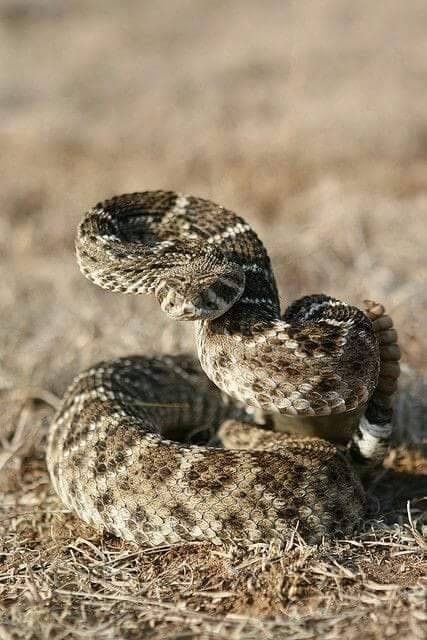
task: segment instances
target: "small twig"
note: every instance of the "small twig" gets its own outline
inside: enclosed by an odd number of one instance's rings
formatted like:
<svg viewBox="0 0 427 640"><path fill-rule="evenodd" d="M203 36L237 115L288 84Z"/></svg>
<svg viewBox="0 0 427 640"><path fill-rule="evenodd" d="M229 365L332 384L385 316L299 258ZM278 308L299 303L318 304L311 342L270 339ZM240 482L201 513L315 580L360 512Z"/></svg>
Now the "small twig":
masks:
<svg viewBox="0 0 427 640"><path fill-rule="evenodd" d="M14 399L27 401L30 400L39 400L56 410L59 408L61 399L53 393L45 389L36 387L20 388L12 388L6 388L0 389L0 393L10 395Z"/></svg>

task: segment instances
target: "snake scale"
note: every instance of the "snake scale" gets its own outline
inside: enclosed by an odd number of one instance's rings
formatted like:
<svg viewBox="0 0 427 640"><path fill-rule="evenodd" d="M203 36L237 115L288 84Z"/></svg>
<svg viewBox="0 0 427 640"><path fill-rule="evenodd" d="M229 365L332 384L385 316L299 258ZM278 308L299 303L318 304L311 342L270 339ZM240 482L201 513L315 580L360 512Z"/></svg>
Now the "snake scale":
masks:
<svg viewBox="0 0 427 640"><path fill-rule="evenodd" d="M367 313L325 295L308 295L290 305L281 316L277 287L268 254L252 228L238 215L207 200L173 192L149 191L119 196L98 204L86 213L78 229L76 248L81 272L95 284L115 292L154 294L164 312L174 319L194 321L199 363L186 356L132 356L99 363L76 377L50 427L47 462L53 485L64 504L93 526L141 545L153 546L204 539L213 543L285 540L296 528L308 543L318 543L323 537L351 534L363 514L366 499L353 462L380 461L390 433L391 397L397 385L399 352L391 319L380 305L369 303ZM279 433L260 427L257 415L302 418L332 420L339 433L340 417L361 414L361 419L346 449L324 439ZM175 435L208 425L217 426L224 447L190 444Z"/></svg>

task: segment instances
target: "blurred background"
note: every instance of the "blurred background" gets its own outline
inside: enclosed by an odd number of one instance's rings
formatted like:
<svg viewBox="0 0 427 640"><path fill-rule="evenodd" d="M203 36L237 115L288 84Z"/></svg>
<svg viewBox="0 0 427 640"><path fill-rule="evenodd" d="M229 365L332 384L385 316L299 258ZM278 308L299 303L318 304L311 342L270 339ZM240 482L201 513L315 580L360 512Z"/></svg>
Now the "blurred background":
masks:
<svg viewBox="0 0 427 640"><path fill-rule="evenodd" d="M427 3L423 0L353 1L218 0L94 1L80 0L0 0L0 172L1 176L0 253L0 388L39 388L59 396L78 370L97 359L133 352L193 351L192 327L168 321L152 299L126 297L101 291L80 276L72 250L76 226L83 212L101 199L124 192L159 188L179 190L212 199L248 218L270 250L284 305L305 293L324 292L360 305L365 297L384 302L400 333L405 360L421 371L427 369L425 320L427 312Z"/></svg>

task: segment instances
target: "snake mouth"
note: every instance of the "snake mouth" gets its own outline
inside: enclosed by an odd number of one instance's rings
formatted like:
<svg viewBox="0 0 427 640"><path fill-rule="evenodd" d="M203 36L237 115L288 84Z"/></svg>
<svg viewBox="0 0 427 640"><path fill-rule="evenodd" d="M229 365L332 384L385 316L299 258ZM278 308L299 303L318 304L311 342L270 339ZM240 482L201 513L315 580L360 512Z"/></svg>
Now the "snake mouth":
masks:
<svg viewBox="0 0 427 640"><path fill-rule="evenodd" d="M191 302L187 301L178 293L171 289L166 291L164 296L158 295L158 297L162 311L164 312L172 318L176 320L195 320L200 318L200 312Z"/></svg>
<svg viewBox="0 0 427 640"><path fill-rule="evenodd" d="M156 289L155 294L158 301L163 312L175 320L196 320L203 317L202 310L198 309L195 304L194 304L173 288L172 289L168 282L162 281Z"/></svg>
<svg viewBox="0 0 427 640"><path fill-rule="evenodd" d="M162 280L154 292L162 310L174 320L187 320L191 321L209 319L214 319L222 315L234 304L235 300L225 300L213 292L211 288L193 297L187 296L177 291L169 282Z"/></svg>

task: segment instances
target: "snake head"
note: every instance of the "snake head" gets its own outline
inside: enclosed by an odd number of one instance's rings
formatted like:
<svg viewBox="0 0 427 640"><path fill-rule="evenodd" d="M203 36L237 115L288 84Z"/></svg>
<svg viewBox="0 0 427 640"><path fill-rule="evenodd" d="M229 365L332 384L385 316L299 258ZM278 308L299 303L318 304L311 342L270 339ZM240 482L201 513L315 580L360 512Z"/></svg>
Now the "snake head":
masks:
<svg viewBox="0 0 427 640"><path fill-rule="evenodd" d="M242 295L245 281L243 273L230 271L229 273L221 274L180 274L176 273L171 277L167 277L161 280L156 289L155 294L160 304L162 310L175 320L195 320L214 319L224 314Z"/></svg>

